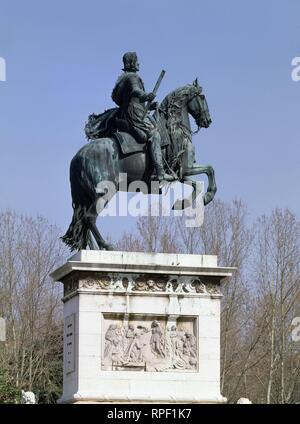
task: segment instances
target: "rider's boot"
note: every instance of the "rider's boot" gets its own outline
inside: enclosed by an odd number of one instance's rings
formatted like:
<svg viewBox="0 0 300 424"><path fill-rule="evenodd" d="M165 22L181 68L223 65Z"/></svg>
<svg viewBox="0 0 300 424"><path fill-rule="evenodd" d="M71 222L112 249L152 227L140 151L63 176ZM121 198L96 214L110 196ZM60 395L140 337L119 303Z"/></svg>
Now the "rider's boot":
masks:
<svg viewBox="0 0 300 424"><path fill-rule="evenodd" d="M151 138L150 141L150 147L151 157L153 161L156 171L158 179L159 182L164 181L174 181L174 177L168 174L164 171L162 155L160 141L160 137L158 133L154 133Z"/></svg>

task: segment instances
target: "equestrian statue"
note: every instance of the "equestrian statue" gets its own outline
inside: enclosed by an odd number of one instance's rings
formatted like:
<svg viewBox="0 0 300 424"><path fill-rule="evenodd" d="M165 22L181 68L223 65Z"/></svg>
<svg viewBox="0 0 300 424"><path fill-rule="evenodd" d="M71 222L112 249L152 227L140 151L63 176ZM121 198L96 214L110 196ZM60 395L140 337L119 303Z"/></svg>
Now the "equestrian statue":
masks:
<svg viewBox="0 0 300 424"><path fill-rule="evenodd" d="M139 68L138 58L135 52L126 52L123 57L123 73L118 79L112 92L112 99L117 106L102 113L90 115L85 127L85 131L88 142L77 153L70 163L70 177L73 212L72 222L62 239L72 250L91 249L113 250L113 246L103 239L96 225L97 217L115 194L108 183L113 183L118 191L130 191L130 183L137 181L145 182L150 194L153 181L159 182L159 187L176 181L192 185L193 189L192 200L197 196L197 181L193 180L192 176L205 173L208 178L208 186L203 198L204 206L212 201L217 191L213 167L209 165L198 165L195 160L195 149L192 143L192 132L189 115L193 118L198 128L208 128L212 123L206 99L196 79L193 83L179 88L169 93L160 104L154 101L157 90L164 75L163 70L152 93L146 93L142 79L138 74ZM183 209L191 204L183 201L172 208ZM126 174L126 186L121 178Z"/></svg>

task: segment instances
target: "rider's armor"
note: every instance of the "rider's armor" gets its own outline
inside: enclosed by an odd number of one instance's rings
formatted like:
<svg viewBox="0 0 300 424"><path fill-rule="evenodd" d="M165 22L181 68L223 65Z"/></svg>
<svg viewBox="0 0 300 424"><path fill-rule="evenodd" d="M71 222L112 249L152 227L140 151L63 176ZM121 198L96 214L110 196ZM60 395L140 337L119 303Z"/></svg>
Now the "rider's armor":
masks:
<svg viewBox="0 0 300 424"><path fill-rule="evenodd" d="M160 135L156 127L156 122L148 112L144 118L146 103L148 101L152 101L154 97L152 93L146 94L143 82L137 73L138 67L137 57L135 53L128 52L124 55L123 60L124 66L123 70L124 72L118 79L112 93L112 100L118 105L120 109L119 117L121 122L125 122L128 126L128 130L138 141L145 142L150 142L150 149L151 155L156 171L158 179L171 181L174 178L164 172L163 162L161 148L161 140Z"/></svg>

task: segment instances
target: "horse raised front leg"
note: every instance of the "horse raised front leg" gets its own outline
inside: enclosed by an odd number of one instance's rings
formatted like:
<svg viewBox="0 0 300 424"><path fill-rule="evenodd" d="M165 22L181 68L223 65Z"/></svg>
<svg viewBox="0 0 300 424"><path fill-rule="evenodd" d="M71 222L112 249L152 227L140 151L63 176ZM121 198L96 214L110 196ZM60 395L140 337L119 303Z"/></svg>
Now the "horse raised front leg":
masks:
<svg viewBox="0 0 300 424"><path fill-rule="evenodd" d="M194 175L206 174L208 178L208 187L206 192L204 196L204 205L206 205L212 201L214 197L217 190L215 178L214 168L210 165L202 165L194 164L193 167L185 169L184 172L184 177L186 177Z"/></svg>

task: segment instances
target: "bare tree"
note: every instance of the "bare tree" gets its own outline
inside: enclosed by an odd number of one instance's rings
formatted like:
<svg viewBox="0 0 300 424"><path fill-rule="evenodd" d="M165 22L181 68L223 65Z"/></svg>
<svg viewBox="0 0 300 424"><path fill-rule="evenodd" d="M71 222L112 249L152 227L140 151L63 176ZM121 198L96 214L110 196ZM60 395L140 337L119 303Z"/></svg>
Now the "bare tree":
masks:
<svg viewBox="0 0 300 424"><path fill-rule="evenodd" d="M298 354L295 350L295 344L291 337L291 324L293 319L299 311L300 267L300 250L299 235L300 225L295 216L288 210L275 209L270 217L262 216L257 222L257 229L253 268L253 274L257 296L256 301L266 316L266 331L264 341L258 348L266 353L268 360L260 371L260 378L265 389L265 402L270 403L290 403L294 396L300 373L300 366Z"/></svg>
<svg viewBox="0 0 300 424"><path fill-rule="evenodd" d="M150 209L148 216L140 216L137 220L135 235L124 233L118 243L118 248L130 251L159 252L171 253L176 252L180 249L180 244L178 238L178 227L179 217L151 216Z"/></svg>
<svg viewBox="0 0 300 424"><path fill-rule="evenodd" d="M59 233L56 227L48 223L46 219L39 217L34 219L18 215L8 210L0 215L0 287L1 293L0 314L6 317L8 338L2 360L8 370L15 387L19 389L35 390L40 397L50 401L51 393L60 390L62 369L61 365L62 343L62 318L61 289L50 280L49 273L56 267L63 262L66 252L59 240Z"/></svg>

